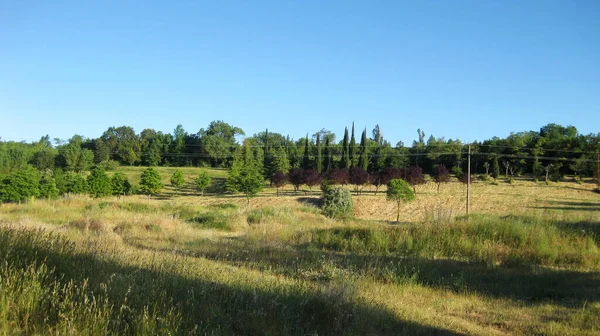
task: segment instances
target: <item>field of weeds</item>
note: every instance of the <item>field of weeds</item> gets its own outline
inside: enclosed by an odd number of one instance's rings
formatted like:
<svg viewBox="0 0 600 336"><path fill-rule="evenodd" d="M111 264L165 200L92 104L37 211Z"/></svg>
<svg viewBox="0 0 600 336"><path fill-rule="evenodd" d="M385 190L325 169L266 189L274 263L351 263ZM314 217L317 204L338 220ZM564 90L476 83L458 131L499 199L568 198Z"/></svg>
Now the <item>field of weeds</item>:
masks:
<svg viewBox="0 0 600 336"><path fill-rule="evenodd" d="M401 223L393 222L396 204L373 192L354 197L355 219L337 222L320 215L317 193L277 196L268 188L246 207L244 198L229 195L207 197L165 194L149 200L144 197L94 199L79 197L0 206L0 331L5 334L149 334L384 335L453 335L600 335L600 195L592 192L592 184L556 183L548 185L519 181L497 185L481 182L473 185L472 217L462 218L464 185L455 182L444 186L439 194L434 184L417 187L417 201L403 206Z"/></svg>

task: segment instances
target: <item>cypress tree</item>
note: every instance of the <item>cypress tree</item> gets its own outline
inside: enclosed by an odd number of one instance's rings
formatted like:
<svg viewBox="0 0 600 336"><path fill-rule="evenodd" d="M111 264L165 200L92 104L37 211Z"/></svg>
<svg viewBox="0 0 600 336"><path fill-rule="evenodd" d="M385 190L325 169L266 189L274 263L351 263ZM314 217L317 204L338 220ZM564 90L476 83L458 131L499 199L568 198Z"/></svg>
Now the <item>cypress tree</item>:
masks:
<svg viewBox="0 0 600 336"><path fill-rule="evenodd" d="M329 172L331 170L332 166L333 163L332 158L330 147L329 137L326 137L325 140L324 159L323 165L323 169L325 172Z"/></svg>
<svg viewBox="0 0 600 336"><path fill-rule="evenodd" d="M305 140L305 145L303 159L302 168L306 170L310 169L309 150L309 146L308 135L307 133Z"/></svg>
<svg viewBox="0 0 600 336"><path fill-rule="evenodd" d="M352 127L351 138L349 146L349 157L350 167L355 167L357 164L357 156L356 149L355 130L354 123L353 121Z"/></svg>
<svg viewBox="0 0 600 336"><path fill-rule="evenodd" d="M320 142L320 135L321 134L317 133L316 143L317 151L316 164L316 168L319 173L321 173L323 169L323 161L322 150Z"/></svg>
<svg viewBox="0 0 600 336"><path fill-rule="evenodd" d="M340 164L340 168L342 169L346 169L350 168L349 153L348 131L347 127L346 126L342 145L342 152Z"/></svg>
<svg viewBox="0 0 600 336"><path fill-rule="evenodd" d="M362 168L366 171L368 170L369 161L368 154L367 142L366 127L362 134L360 146L360 153L359 162L358 166Z"/></svg>
<svg viewBox="0 0 600 336"><path fill-rule="evenodd" d="M492 175L496 180L500 175L500 168L498 160L498 156L494 156L492 171Z"/></svg>

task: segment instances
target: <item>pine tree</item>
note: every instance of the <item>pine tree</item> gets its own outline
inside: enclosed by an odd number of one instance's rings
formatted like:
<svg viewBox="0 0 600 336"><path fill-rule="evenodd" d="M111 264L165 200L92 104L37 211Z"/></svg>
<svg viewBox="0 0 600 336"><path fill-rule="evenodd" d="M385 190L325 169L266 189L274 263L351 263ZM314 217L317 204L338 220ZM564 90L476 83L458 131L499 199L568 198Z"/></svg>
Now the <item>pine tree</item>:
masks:
<svg viewBox="0 0 600 336"><path fill-rule="evenodd" d="M355 167L357 164L357 158L356 147L355 130L354 123L353 121L352 127L351 138L349 146L349 155L350 167Z"/></svg>
<svg viewBox="0 0 600 336"><path fill-rule="evenodd" d="M339 168L343 169L347 169L350 168L349 153L349 141L348 130L346 126L342 145L342 153Z"/></svg>
<svg viewBox="0 0 600 336"><path fill-rule="evenodd" d="M316 166L317 171L320 173L323 171L323 161L322 150L320 142L320 135L321 134L317 133L316 144L317 149Z"/></svg>
<svg viewBox="0 0 600 336"><path fill-rule="evenodd" d="M286 152L280 145L275 152L274 157L272 171L273 169L273 174L278 171L284 174L287 174L291 168L291 165L289 160L287 156Z"/></svg>
<svg viewBox="0 0 600 336"><path fill-rule="evenodd" d="M309 148L309 144L308 135L307 133L305 141L305 145L303 157L302 167L305 171L306 170L310 169Z"/></svg>
<svg viewBox="0 0 600 336"><path fill-rule="evenodd" d="M360 167L365 171L369 170L368 169L369 162L368 153L368 143L366 131L366 127L362 134L360 146L360 153L358 165Z"/></svg>

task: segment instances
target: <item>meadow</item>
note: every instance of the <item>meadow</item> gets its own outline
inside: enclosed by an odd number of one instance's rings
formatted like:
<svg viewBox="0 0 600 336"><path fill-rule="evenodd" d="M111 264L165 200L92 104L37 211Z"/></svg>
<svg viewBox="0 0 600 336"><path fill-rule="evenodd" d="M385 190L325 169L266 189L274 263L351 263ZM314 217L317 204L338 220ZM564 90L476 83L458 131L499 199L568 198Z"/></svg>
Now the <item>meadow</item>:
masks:
<svg viewBox="0 0 600 336"><path fill-rule="evenodd" d="M155 197L135 196L94 199L83 196L0 205L0 331L5 334L91 334L170 335L174 334L247 335L600 335L600 194L594 192L594 181L549 183L536 183L523 178L514 183L478 181L472 186L471 217L465 218L465 186L455 181L442 186L439 194L434 183L418 186L416 201L402 206L400 223L395 222L396 203L385 201L385 193L365 186L362 195L354 196L354 218L338 221L323 217L318 206L319 189L294 192L290 186L277 198L273 188L267 188L247 205L244 196L221 194L226 170L209 170L214 179L206 196L199 196L190 183L200 170L196 168L184 168L187 183L180 191L169 187ZM133 179L140 175L140 167L119 167ZM160 168L165 185L174 168Z"/></svg>

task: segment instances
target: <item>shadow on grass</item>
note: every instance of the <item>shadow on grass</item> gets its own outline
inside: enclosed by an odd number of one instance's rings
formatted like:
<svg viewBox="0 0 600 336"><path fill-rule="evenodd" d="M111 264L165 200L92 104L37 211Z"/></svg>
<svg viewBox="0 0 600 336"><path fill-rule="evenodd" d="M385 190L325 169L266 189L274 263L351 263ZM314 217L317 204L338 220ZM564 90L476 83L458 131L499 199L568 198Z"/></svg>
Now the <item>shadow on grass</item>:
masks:
<svg viewBox="0 0 600 336"><path fill-rule="evenodd" d="M320 198L316 197L298 197L297 200L297 202L303 205L307 205L312 206L319 207L321 206L321 202Z"/></svg>
<svg viewBox="0 0 600 336"><path fill-rule="evenodd" d="M533 207L528 207L534 209L551 210L582 211L589 211L591 212L600 211L600 207L595 208L593 207L586 207L566 206L537 206Z"/></svg>
<svg viewBox="0 0 600 336"><path fill-rule="evenodd" d="M78 253L67 247L71 244L66 241L59 241L55 244L40 244L54 240L42 237L43 232L8 229L4 228L0 230L0 244L6 248L0 255L0 260L7 258L6 253L12 252L10 263L23 268L32 263L44 263L55 270L56 278L50 280L66 283L72 280L76 284L88 281L90 293L103 293L102 284L109 284L106 291L108 303L115 307L121 307L126 297L127 310L115 308L111 317L113 325L126 324L134 315L143 314L146 306L152 314L158 312L160 324L161 310L173 307L183 314L178 330L173 330L173 334L298 335L316 334L325 335L353 334L358 335L374 334L389 335L456 335L450 331L399 319L387 310L353 300L350 295L334 292L323 292L303 286L275 285L267 290L247 284L236 284L236 280L219 283L209 277L201 277L196 270L165 263L153 263L144 267L127 265L114 262L101 251L97 253ZM128 330L134 334L139 326L131 324ZM44 324L52 324L53 320L40 316ZM231 273L232 280L238 275Z"/></svg>
<svg viewBox="0 0 600 336"><path fill-rule="evenodd" d="M505 298L522 301L529 304L548 303L558 304L570 308L580 308L586 302L600 302L600 272L589 272L570 270L562 270L536 266L488 266L484 264L446 259L433 259L388 255L345 253L320 249L303 244L290 248L286 248L269 245L253 245L240 237L226 242L213 242L205 240L186 246L187 252L180 252L190 255L228 263L235 266L251 268L306 280L323 281L331 280L338 273L350 275L365 275L383 282L415 282L424 286L461 292L465 291L495 298Z"/></svg>

